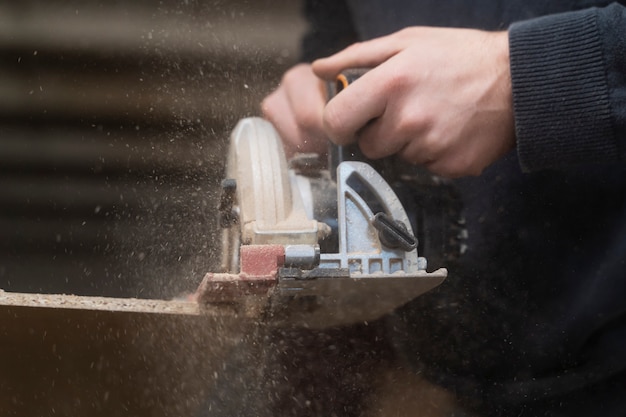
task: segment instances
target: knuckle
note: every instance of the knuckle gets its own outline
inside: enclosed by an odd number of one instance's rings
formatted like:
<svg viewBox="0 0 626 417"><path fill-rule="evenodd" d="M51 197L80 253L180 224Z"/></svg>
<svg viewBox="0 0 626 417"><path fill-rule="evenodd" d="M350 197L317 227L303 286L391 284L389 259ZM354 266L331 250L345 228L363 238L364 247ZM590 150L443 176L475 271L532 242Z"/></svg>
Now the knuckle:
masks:
<svg viewBox="0 0 626 417"><path fill-rule="evenodd" d="M360 41L358 42L353 43L346 48L345 47L345 51L351 51L349 52L359 51L363 46L364 44L365 43Z"/></svg>
<svg viewBox="0 0 626 417"><path fill-rule="evenodd" d="M374 160L386 157L394 153L391 149L392 149L392 144L380 138L369 138L366 140L359 140L358 144L361 151L366 158Z"/></svg>
<svg viewBox="0 0 626 417"><path fill-rule="evenodd" d="M397 35L402 38L408 37L413 35L415 31L415 27L405 27L397 32Z"/></svg>
<svg viewBox="0 0 626 417"><path fill-rule="evenodd" d="M379 152L377 150L372 144L368 143L359 142L359 147L361 151L366 158L374 160L380 158Z"/></svg>
<svg viewBox="0 0 626 417"><path fill-rule="evenodd" d="M446 146L444 142L441 138L430 135L426 135L423 142L424 149L425 149L428 155L430 155L431 159L438 159L444 156L446 152Z"/></svg>
<svg viewBox="0 0 626 417"><path fill-rule="evenodd" d="M402 137L409 138L417 136L416 132L418 129L420 124L417 120L410 118L401 118L396 127L396 135Z"/></svg>
<svg viewBox="0 0 626 417"><path fill-rule="evenodd" d="M284 73L282 78L281 81L281 85L287 85L295 81L297 74L294 68L292 68Z"/></svg>
<svg viewBox="0 0 626 417"><path fill-rule="evenodd" d="M407 110L402 114L400 115L397 127L398 134L404 137L409 138L423 137L424 143L432 146L431 141L431 135L426 134L431 132L433 124L433 118L431 114L418 108L413 108L415 109Z"/></svg>
<svg viewBox="0 0 626 417"><path fill-rule="evenodd" d="M342 114L335 106L328 105L324 112L323 118L323 122L324 128L328 135L334 142L338 144L342 144L345 142L346 136Z"/></svg>
<svg viewBox="0 0 626 417"><path fill-rule="evenodd" d="M370 159L378 159L392 155L398 152L398 150L402 148L402 141L397 138L389 139L386 137L382 137L375 132L367 132L365 135L359 136L358 145L364 156Z"/></svg>
<svg viewBox="0 0 626 417"><path fill-rule="evenodd" d="M276 91L263 99L261 103L261 110L262 114L266 119L270 120L274 120L276 116L277 111L276 110Z"/></svg>
<svg viewBox="0 0 626 417"><path fill-rule="evenodd" d="M409 75L403 71L395 70L393 71L389 71L387 78L385 82L385 89L392 93L399 92L404 92L409 84Z"/></svg>
<svg viewBox="0 0 626 417"><path fill-rule="evenodd" d="M303 73L305 73L308 69L308 64L298 64L286 71L283 75L281 82L283 84L289 84L298 82L301 78Z"/></svg>
<svg viewBox="0 0 626 417"><path fill-rule="evenodd" d="M303 106L297 109L296 121L299 126L305 131L310 131L315 132L321 130L321 119L319 113L314 109L308 106Z"/></svg>
<svg viewBox="0 0 626 417"><path fill-rule="evenodd" d="M420 34L421 28L419 27L414 26L412 27L408 27L404 28L397 32L397 34L398 38L404 41L408 41L414 38Z"/></svg>

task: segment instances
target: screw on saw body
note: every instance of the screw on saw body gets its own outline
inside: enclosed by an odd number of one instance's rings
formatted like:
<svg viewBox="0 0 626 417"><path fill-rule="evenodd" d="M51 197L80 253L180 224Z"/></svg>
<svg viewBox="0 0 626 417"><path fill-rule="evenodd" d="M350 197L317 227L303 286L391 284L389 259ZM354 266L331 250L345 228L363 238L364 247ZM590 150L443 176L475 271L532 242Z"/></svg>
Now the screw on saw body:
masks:
<svg viewBox="0 0 626 417"><path fill-rule="evenodd" d="M223 179L221 183L222 192L220 199L220 203L218 208L219 212L219 220L221 228L229 228L238 222L238 216L233 206L234 206L237 184L235 179Z"/></svg>
<svg viewBox="0 0 626 417"><path fill-rule="evenodd" d="M371 222L374 227L378 231L378 235L381 243L387 247L393 249L401 249L407 252L416 249L418 242L416 237L408 231L405 225L401 222L395 220L383 212L379 212L372 218Z"/></svg>

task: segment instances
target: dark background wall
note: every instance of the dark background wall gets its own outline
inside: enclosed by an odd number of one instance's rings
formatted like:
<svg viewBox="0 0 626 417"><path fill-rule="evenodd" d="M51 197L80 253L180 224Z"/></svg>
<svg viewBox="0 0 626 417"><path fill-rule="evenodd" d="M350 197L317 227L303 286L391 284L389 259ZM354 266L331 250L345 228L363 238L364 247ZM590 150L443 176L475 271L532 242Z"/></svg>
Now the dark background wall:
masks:
<svg viewBox="0 0 626 417"><path fill-rule="evenodd" d="M292 0L216 0L112 1L6 0L0 2L0 288L10 291L166 298L193 289L205 272L215 267L218 251L215 228L216 187L219 183L228 134L238 119L258 113L258 102L278 83L281 73L297 59L298 40L305 26L299 16L300 3Z"/></svg>

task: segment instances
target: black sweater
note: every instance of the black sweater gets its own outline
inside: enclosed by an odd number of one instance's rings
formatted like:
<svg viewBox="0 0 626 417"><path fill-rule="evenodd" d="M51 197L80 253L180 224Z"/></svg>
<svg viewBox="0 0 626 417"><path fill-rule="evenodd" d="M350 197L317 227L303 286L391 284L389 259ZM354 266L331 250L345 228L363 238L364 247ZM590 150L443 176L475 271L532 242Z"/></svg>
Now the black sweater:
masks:
<svg viewBox="0 0 626 417"><path fill-rule="evenodd" d="M626 218L626 10L619 4L590 0L493 0L366 0L341 1L309 0L304 11L312 25L303 42L304 60L328 54L356 40L377 37L411 25L446 26L509 31L517 149L487 169L480 177L459 180L469 231L469 249L457 265L449 265L450 275L443 287L417 299L391 319L395 341L403 355L437 381L450 386L486 415L626 415Z"/></svg>

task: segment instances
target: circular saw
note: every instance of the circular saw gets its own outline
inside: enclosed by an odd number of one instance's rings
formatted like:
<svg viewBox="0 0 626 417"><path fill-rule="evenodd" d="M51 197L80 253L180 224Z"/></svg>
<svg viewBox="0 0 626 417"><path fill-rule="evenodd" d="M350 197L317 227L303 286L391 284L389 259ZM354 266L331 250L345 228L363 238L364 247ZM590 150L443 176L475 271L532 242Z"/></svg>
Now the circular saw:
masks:
<svg viewBox="0 0 626 417"><path fill-rule="evenodd" d="M443 282L448 274L444 267L428 273L426 259L418 255L419 243L408 216L401 202L385 179L369 163L358 161L345 161L324 165L316 155L300 155L289 161L285 157L281 139L271 123L260 118L248 118L240 121L231 134L229 151L219 207L219 221L222 228L222 271L206 275L197 293L198 301L245 310L271 323L302 325L319 328L374 320L394 310Z"/></svg>

